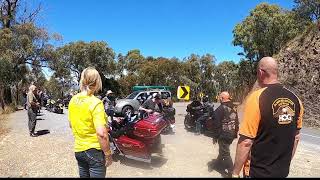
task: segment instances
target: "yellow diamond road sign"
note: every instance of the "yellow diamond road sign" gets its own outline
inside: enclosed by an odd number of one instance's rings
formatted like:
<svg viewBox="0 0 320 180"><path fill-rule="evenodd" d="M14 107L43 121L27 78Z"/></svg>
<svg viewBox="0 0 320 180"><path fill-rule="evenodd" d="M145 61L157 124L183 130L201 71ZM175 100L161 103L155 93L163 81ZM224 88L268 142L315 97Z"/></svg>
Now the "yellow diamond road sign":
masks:
<svg viewBox="0 0 320 180"><path fill-rule="evenodd" d="M204 93L201 92L199 95L202 99L204 97Z"/></svg>
<svg viewBox="0 0 320 180"><path fill-rule="evenodd" d="M190 98L190 87L188 86L179 86L177 91L177 95L178 99L180 99L189 100Z"/></svg>

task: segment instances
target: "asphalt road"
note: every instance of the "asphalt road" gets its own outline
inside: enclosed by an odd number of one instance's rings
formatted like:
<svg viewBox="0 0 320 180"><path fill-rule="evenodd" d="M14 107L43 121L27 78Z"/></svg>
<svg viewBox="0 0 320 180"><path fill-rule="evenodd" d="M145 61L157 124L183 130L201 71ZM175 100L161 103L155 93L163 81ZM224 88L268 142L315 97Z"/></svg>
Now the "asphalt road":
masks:
<svg viewBox="0 0 320 180"><path fill-rule="evenodd" d="M27 121L27 112L23 110L10 114L8 127L11 131L5 136L0 139L0 177L78 177L77 163L74 157L73 148L73 139L71 131L68 126L67 111L62 115L49 112L42 110L42 114L37 123L36 130L44 134L35 138L28 136ZM210 138L203 136L197 136L192 133L185 130L183 123L187 103L175 103L176 113L176 133L172 135L162 135L162 141L164 145L163 156L154 155L151 164L142 163L133 160L123 159L113 163L107 170L107 176L112 177L221 177L221 174L215 171L209 171L207 163L216 158L218 154L218 145L212 145ZM303 127L301 142L298 147L296 154L292 162L289 177L320 177L320 146L320 131ZM231 156L233 159L235 155L236 139L231 146ZM217 103L214 107L218 107Z"/></svg>

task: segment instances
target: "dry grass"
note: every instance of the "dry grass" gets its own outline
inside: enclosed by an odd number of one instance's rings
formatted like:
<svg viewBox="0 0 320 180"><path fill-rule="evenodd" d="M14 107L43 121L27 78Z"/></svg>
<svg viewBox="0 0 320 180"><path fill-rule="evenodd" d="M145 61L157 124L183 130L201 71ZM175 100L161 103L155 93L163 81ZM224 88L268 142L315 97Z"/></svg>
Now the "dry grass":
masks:
<svg viewBox="0 0 320 180"><path fill-rule="evenodd" d="M0 140L8 133L10 129L7 127L8 119L8 114L15 112L15 110L16 110L14 106L6 106L4 110L0 110Z"/></svg>
<svg viewBox="0 0 320 180"><path fill-rule="evenodd" d="M8 120L7 115L1 114L0 115L0 141L9 131L9 129L7 127L7 122Z"/></svg>
<svg viewBox="0 0 320 180"><path fill-rule="evenodd" d="M9 114L15 112L17 109L15 106L11 105L7 106L6 105L4 110L0 109L0 115L5 114Z"/></svg>

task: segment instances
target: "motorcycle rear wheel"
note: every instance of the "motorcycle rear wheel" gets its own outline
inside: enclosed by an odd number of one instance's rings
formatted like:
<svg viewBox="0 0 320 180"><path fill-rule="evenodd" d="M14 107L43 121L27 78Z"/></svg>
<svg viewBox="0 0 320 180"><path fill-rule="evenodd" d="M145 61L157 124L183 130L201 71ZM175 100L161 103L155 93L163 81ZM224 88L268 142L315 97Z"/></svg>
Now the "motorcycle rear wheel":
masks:
<svg viewBox="0 0 320 180"><path fill-rule="evenodd" d="M194 128L188 124L189 119L188 119L187 115L184 120L184 124L185 128L187 131L190 131Z"/></svg>

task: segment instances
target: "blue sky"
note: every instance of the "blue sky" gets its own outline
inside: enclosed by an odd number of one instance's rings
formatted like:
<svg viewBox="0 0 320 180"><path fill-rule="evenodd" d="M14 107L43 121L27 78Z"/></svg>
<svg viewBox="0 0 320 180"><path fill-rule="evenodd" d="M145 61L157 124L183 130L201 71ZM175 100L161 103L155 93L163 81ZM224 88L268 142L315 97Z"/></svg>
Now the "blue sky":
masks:
<svg viewBox="0 0 320 180"><path fill-rule="evenodd" d="M231 60L238 62L240 58L237 54L242 48L232 46L233 35L232 31L235 25L243 20L256 5L263 2L277 4L284 8L289 9L293 8L293 0L227 0L223 1L211 0L92 0L88 1L80 0L41 0L44 6L44 10L41 15L40 24L45 27L51 32L55 32L60 33L63 37L63 42L59 45L74 41L80 40L89 41L106 41L114 50L117 54L120 53L126 54L130 49L139 49L144 56L165 57L176 57L181 59L188 56L192 53L202 55L208 53L215 55L218 61Z"/></svg>

